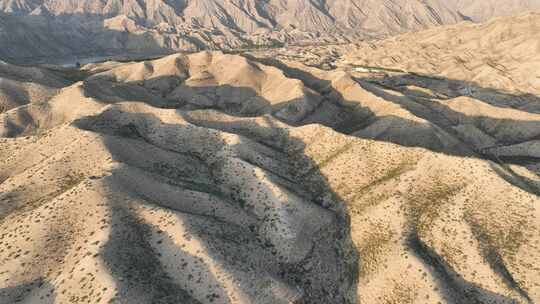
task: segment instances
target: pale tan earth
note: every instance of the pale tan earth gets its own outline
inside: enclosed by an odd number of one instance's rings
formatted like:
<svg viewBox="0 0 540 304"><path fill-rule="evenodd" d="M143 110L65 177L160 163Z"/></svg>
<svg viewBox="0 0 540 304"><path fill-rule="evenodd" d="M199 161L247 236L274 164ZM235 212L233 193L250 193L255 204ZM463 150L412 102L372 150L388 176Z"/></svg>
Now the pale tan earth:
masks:
<svg viewBox="0 0 540 304"><path fill-rule="evenodd" d="M49 71L37 68L15 66L2 61L0 61L0 113L29 103L35 103L44 102L57 93L62 87L67 86L69 82Z"/></svg>
<svg viewBox="0 0 540 304"><path fill-rule="evenodd" d="M383 65L362 44L325 50L306 48L304 56L313 56L310 67L283 50L229 54L210 52L176 54L150 61L124 63L114 62L86 65L79 70L39 68L68 83L45 102L31 103L3 111L0 119L0 303L426 303L540 303L540 173L538 93L526 78L516 77L512 87L500 86L498 72L480 67L451 75L452 70L414 70L413 57L405 57L394 65ZM512 38L534 46L536 34L522 29L533 29L540 16L528 15L475 27L467 24L438 30L443 38L446 31L480 41L493 27L520 26ZM506 53L515 56L506 66L516 76L535 63L535 54L520 52L521 44L506 44ZM381 60L397 48L412 52L412 40L406 35L380 42ZM471 93L468 80L484 75ZM418 37L439 37L434 30L418 33ZM443 50L450 54L464 52L457 45ZM484 50L503 58L495 47ZM430 56L419 54L418 60L428 61ZM437 64L447 65L444 55Z"/></svg>
<svg viewBox="0 0 540 304"><path fill-rule="evenodd" d="M242 48L274 48L292 44L299 45L322 45L347 43L361 39L381 38L388 35L466 21L485 21L493 17L519 14L524 12L540 10L540 0L309 0L122 0L0 0L0 57L9 62L26 65L40 63L72 63L94 57L113 57L122 56L129 59L187 51L191 52L206 49L228 50Z"/></svg>
<svg viewBox="0 0 540 304"><path fill-rule="evenodd" d="M536 0L485 0L481 1L471 0L446 0L445 2L450 9L456 10L461 14L468 17L472 20L477 21L485 21L494 17L505 16L509 16L521 13L525 11L536 11L540 10L540 2Z"/></svg>
<svg viewBox="0 0 540 304"><path fill-rule="evenodd" d="M524 95L528 93L536 95L540 94L540 14L532 13L513 17L497 18L482 24L465 23L433 29L415 33L405 34L381 41L360 43L355 48L349 49L349 53L342 60L342 64L351 64L359 66L386 68L437 76L474 83L480 86L488 86L493 89L507 91ZM473 88L470 93L474 94L477 88Z"/></svg>

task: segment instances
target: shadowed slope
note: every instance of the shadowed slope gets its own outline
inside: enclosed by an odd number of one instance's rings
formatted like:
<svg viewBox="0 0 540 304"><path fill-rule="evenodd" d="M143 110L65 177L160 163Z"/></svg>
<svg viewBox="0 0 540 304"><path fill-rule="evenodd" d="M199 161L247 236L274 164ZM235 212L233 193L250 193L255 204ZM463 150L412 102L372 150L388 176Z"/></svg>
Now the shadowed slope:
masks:
<svg viewBox="0 0 540 304"><path fill-rule="evenodd" d="M493 162L451 128L476 122L478 116L460 112L460 107L436 98L425 104L407 92L353 78L345 72L327 72L275 62L267 63L221 53L202 53L186 56L176 55L148 62L116 64L65 89L34 114L20 133L4 126L14 137L0 139L0 212L2 236L0 247L0 287L8 291L39 279L51 285L57 302L115 301L217 303L533 303L540 300L538 257L539 197L519 187L506 163ZM494 124L500 133L518 137L502 126L529 124L522 119L509 120L487 105L474 108L488 117L477 128Z"/></svg>

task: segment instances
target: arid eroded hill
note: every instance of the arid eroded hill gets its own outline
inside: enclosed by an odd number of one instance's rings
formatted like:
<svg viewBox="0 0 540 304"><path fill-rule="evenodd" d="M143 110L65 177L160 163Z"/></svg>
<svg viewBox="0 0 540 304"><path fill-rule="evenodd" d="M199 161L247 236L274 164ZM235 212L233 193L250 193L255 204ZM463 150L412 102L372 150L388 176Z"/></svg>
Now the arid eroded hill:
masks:
<svg viewBox="0 0 540 304"><path fill-rule="evenodd" d="M540 0L421 0L319 0L315 1L293 0L140 0L136 1L90 0L79 1L57 0L0 0L0 55L4 61L25 65L39 63L69 63L78 60L99 57L123 56L128 58L168 54L178 51L194 51L206 49L225 50L244 48L271 48L290 44L303 45L339 44L436 26L467 21L480 22L493 17L540 10Z"/></svg>
<svg viewBox="0 0 540 304"><path fill-rule="evenodd" d="M171 55L159 59L130 63L108 62L69 69L46 67L24 68L5 63L0 66L0 303L477 303L540 303L540 153L540 120L538 74L538 36L539 15L531 14L477 26L462 24L371 43L363 43L335 48L279 49L233 55L216 52ZM300 55L309 62L325 61L325 70L301 63Z"/></svg>

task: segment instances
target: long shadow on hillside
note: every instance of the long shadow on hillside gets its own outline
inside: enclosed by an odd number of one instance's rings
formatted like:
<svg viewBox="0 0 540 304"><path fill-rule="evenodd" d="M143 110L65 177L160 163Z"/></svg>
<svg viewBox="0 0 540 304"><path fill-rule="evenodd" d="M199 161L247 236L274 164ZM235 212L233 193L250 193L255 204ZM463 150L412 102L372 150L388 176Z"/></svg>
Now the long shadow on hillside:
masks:
<svg viewBox="0 0 540 304"><path fill-rule="evenodd" d="M136 140L141 145L150 145L176 155L188 155L199 160L210 170L213 185L207 189L197 189L216 196L216 205L211 210L201 211L198 205L191 206L179 196L176 203L164 202L127 181L123 183L134 196L157 208L177 211L178 220L188 229L188 237L197 239L211 259L237 284L258 284L257 294L246 294L253 302L258 298L265 303L275 303L285 299L295 303L356 303L358 272L358 256L350 238L350 222L343 201L333 192L326 179L317 169L315 164L303 151L305 144L299 139L290 136L286 129L276 126L270 118L262 134L251 132L249 138L239 137L240 141L231 145L224 140L217 129L163 123L151 114L133 113L119 113L112 108L95 117L87 117L74 122L80 128L104 134L114 159L118 161L126 160L117 146L117 141ZM176 184L178 175L169 176L170 170L145 170L148 175L170 185L174 189L185 189L186 183ZM245 226L228 218L219 210L226 207L239 209L237 214L246 213L254 221L253 225ZM297 231L297 240L293 243L283 235L281 230L299 223L306 226ZM271 164L261 161L259 150L276 157L274 163L284 164L282 176ZM153 269L162 268L159 257L147 258L156 266L139 268L144 271L136 276L155 276ZM300 165L313 167L309 181L296 177L294 168ZM249 176L260 168L264 171L272 187ZM117 268L137 268L141 259L127 258L134 263ZM288 287L278 287L272 283L268 285L268 278L276 278ZM291 246L292 252L300 251L302 256L291 256L281 246ZM228 150L238 151L238 155L221 158L220 154ZM149 243L144 233L134 233L140 236L136 243ZM141 167L140 161L127 161L127 166ZM146 244L145 255L157 255ZM180 284L190 284L199 290L207 287L191 282ZM242 176L245 180L233 182L233 176ZM109 261L115 264L124 259L120 257ZM105 249L112 256L119 250ZM187 180L194 178L192 174L181 177ZM124 118L112 119L116 112ZM162 160L162 168L168 167L166 160ZM107 244L106 248L116 248L114 244ZM195 274L193 279L202 278L200 274ZM318 223L316 215L325 220ZM300 217L312 213L314 217ZM178 111L179 116L189 117ZM281 209L280 205L287 206L286 210ZM243 273L248 273L252 276L244 277ZM114 171L113 175L124 175ZM210 275L212 271L202 270ZM280 189L277 195L275 186ZM117 272L113 266L113 274Z"/></svg>
<svg viewBox="0 0 540 304"><path fill-rule="evenodd" d="M174 154L188 154L206 163L213 176L211 191L216 193L219 204L233 204L239 211L250 212L254 207L246 202L246 195L252 193L251 187L230 187L225 177L235 175L236 171L228 171L224 161L234 159L247 168L263 168L274 185L278 185L289 199L281 201L286 205L295 196L307 203L330 212L334 220L327 230L322 229L315 238L304 238L314 242L307 259L293 263L281 260L273 242L264 235L265 219L257 219L257 225L248 228L225 218L217 218L213 212L194 213L191 207L180 207L158 200L145 197L144 188L134 191L136 197L156 207L174 210L183 216L227 227L232 226L242 238L258 246L250 247L236 239L235 235L214 235L191 229L189 234L196 235L206 251L219 265L233 273L240 262L230 252L239 253L238 248L246 254L252 253L248 249L257 248L264 253L270 253L268 262L261 272L278 278L303 291L304 298L298 303L354 303L357 292L356 287L358 264L357 254L352 246L349 218L342 200L333 191L317 165L304 153L306 143L289 135L286 129L271 119L256 127L247 123L244 127L210 120L205 122L197 121L188 113L180 111L176 114L197 125L243 135L238 142L227 147L228 143L214 133L207 137L201 137L196 133L177 141L175 136L184 136L195 129L201 132L205 129L164 123L151 114L136 113L124 114L120 120L113 107L95 117L87 117L79 120L74 124L83 129L103 134L107 145L115 160L134 167L139 167L151 161L153 154L142 160L126 160L122 153L132 153L136 151L119 151L116 142L124 140L136 141L141 145L149 145ZM130 252L116 248L113 243L106 244L104 255L111 264L110 269L116 279L145 278L162 278L155 281L166 287L161 289L148 283L129 285L119 284L121 290L127 292L135 286L147 286L158 289L155 299L165 302L185 296L183 292L176 294L169 289L179 289L189 292L170 277L150 242L147 231L149 227L137 224L123 228L113 227L112 242L138 246L137 251L143 258L129 256ZM286 163L289 174L284 174L259 159L240 154L230 158L222 159L208 158L208 153L226 152L229 148L236 151L249 151L255 148L265 151L275 159ZM189 174L171 175L169 169L173 164L161 159L162 164L153 170L143 169L144 173L175 187L186 187L182 185L175 185L179 178L192 179ZM134 214L124 215L124 210L112 210L113 218L133 224ZM332 100L326 100L346 114L349 109L360 112L358 119L363 117L370 118L363 109L347 108ZM298 168L313 168L309 177L297 176ZM276 198L271 188L266 185L257 185L261 191ZM151 132L150 127L158 127L169 132ZM129 268L140 263L142 271L135 271ZM126 229L136 235L122 238ZM114 169L112 174L125 175L120 169ZM216 241L221 239L226 246L216 246ZM179 204L183 203L183 196L177 196ZM241 276L233 275L234 280L241 280ZM261 270L261 266L255 263L256 269ZM128 179L124 184L134 183ZM280 216L271 219L280 221ZM114 204L125 204L121 200ZM328 268L335 269L329 273Z"/></svg>
<svg viewBox="0 0 540 304"><path fill-rule="evenodd" d="M422 242L414 231L409 240L409 244L416 255L428 265L432 267L434 274L440 285L445 287L442 291L448 298L454 300L456 304L461 303L480 303L487 299L491 301L495 300L501 303L513 304L517 304L516 300L483 288L475 283L467 281L458 273L441 257L431 248ZM241 126L231 126L224 122L203 119L205 115L192 117L190 113L187 113L183 116L190 122L212 128L229 132L241 134L249 138L257 137L253 133L254 127L248 122ZM328 186L323 177L318 174L314 176L308 174L303 176L304 180L299 183L302 184L313 185L308 195L313 194L309 199L317 202L317 198L323 198L326 193L334 193ZM502 259L499 259L491 265L494 271L501 275L510 288L517 290L525 299L529 299L527 293L520 288L502 261ZM309 160L306 160L301 157L295 161L295 166L299 169L312 168ZM272 127L272 123L267 123L270 127L259 127L256 133L264 134ZM271 139L264 142L273 148L275 142L279 142L279 140ZM320 170L317 166L314 171L318 172ZM305 143L299 143L303 147Z"/></svg>
<svg viewBox="0 0 540 304"><path fill-rule="evenodd" d="M184 83L185 79L167 76L157 77L140 81L120 82L97 78L86 80L84 84L85 95L107 103L112 103L122 101L137 101L144 102L160 108L176 108L188 110L203 109L217 109L234 116L257 116L265 114L271 114L290 125L296 126L314 123L318 123L332 128L339 132L349 134L359 131L384 118L378 117L368 108L351 101L345 100L340 92L332 88L330 81L320 79L306 72L295 69L288 69L283 65L279 65L287 77L302 80L309 89L301 97L276 103L266 99L252 88L235 86L228 84L192 87ZM395 116L383 117L400 126L392 130L392 126L385 132L373 137L365 135L366 138L393 142L400 145L412 147L424 145L433 151L463 156L470 156L474 154L463 146L451 150L439 138L438 133L442 132L429 124L410 120Z"/></svg>
<svg viewBox="0 0 540 304"><path fill-rule="evenodd" d="M422 241L414 231L408 241L416 256L417 256L428 265L431 266L431 270L437 279L444 282L445 286L452 292L447 294L448 298L452 299L454 304L468 303L475 304L490 303L513 304L518 304L518 301L500 294L487 290L476 284L466 280L434 250ZM527 300L532 303L525 292L515 284L510 288L514 288Z"/></svg>
<svg viewBox="0 0 540 304"><path fill-rule="evenodd" d="M3 104L0 103L0 114L12 109L23 105L27 103L30 98L29 93L25 90L18 90L7 88L0 87L0 92L2 99L7 98L7 100L11 100L13 102L10 104L7 103Z"/></svg>
<svg viewBox="0 0 540 304"><path fill-rule="evenodd" d="M430 77L413 74L393 76L381 78L355 78L361 86L375 95L388 101L393 102L417 116L437 125L448 126L455 126L460 121L474 118L452 110L441 104L432 110L410 97L415 94L421 98L436 98L408 88L401 91L406 97L394 95L384 92L384 88L399 92L398 88L405 88L406 84L428 89L436 93L439 98L446 99L464 96L465 92L460 92L462 88L475 88L469 96L496 107L518 109L524 112L533 112L521 108L529 106L536 107L540 105L540 97L530 94L516 95L490 88L484 88L475 83L439 77ZM258 58L244 53L245 58L264 64L276 67L284 72L287 77L299 79L308 87L326 97L332 102L341 106L347 105L351 102L344 99L341 93L333 87L331 81L319 78L308 72L288 66L278 60L267 58ZM506 120L488 117L477 117L496 123L515 123L521 126L537 130L540 137L540 122L531 121L525 122L510 119ZM502 144L512 144L529 138L518 139L506 138ZM334 124L329 126L341 132L340 126ZM456 151L436 151L454 155ZM370 110L356 107L355 111L361 110L368 111ZM367 112L363 117L368 117L374 113ZM368 82L371 86L365 86Z"/></svg>
<svg viewBox="0 0 540 304"><path fill-rule="evenodd" d="M367 82L363 79L357 79L360 86L377 96L394 103L407 110L417 116L429 121L451 133L454 131L450 128L463 124L473 124L490 136L496 139L499 146L518 144L530 140L534 140L540 137L540 120L536 121L526 120L496 118L488 116L468 115L454 110L436 98L420 97L402 94L394 87L384 87L371 83ZM514 130L521 130L509 135L502 132L497 133L500 125L508 125L512 126ZM493 105L494 109L504 109L503 105ZM524 115L528 115L527 111L523 111ZM389 92L396 92L400 94L393 94Z"/></svg>
<svg viewBox="0 0 540 304"><path fill-rule="evenodd" d="M177 111L178 115L194 124L244 136L230 149L242 151L253 149L253 145L267 148L270 154L286 160L290 174L284 174L258 159L248 158L244 155L234 156L247 168L259 167L271 173L271 180L285 191L313 204L334 212L338 224L335 232L325 233L315 242L310 259L318 261L314 263L283 263L279 257L271 258L271 266L263 268L262 273L267 272L294 286L303 290L305 303L335 302L338 295L350 299L342 290L337 289L333 291L319 288L330 282L347 282L348 292L356 294L357 266L358 260L342 266L329 277L317 276L321 273L307 265L336 265L337 257L356 256L345 244L350 244L350 227L348 214L342 210L344 203L333 191L315 162L305 155L305 144L300 139L292 138L285 129L270 118L264 124L255 126L252 122L236 125L210 119L204 121L193 118L189 112ZM165 124L151 114L134 114L128 119L118 120L104 112L96 117L88 117L76 123L81 128L109 135L107 142L113 155L118 158L118 150L113 148L115 141L128 138L175 153L190 153L197 159L208 161L206 153L215 152L228 145L224 140L215 135L205 139L194 135L176 143L174 136L163 136L187 134L193 127ZM352 124L370 125L381 119L368 109L356 106L346 106L347 102L329 83L305 72L288 71L286 76L310 77L305 83L325 97L323 104L316 112L329 108L338 119L319 119L313 111L303 121L321 122L339 131ZM246 193L253 191L247 187L230 187L225 177L241 173L227 171L223 163L214 159L209 165L213 178L212 191L216 191L223 203L231 203L242 210L249 211L253 208L246 200ZM466 154L442 147L434 147L422 141L403 143L405 135L415 137L414 127L426 125L399 118L407 124L399 126L406 131L395 136L375 139L407 146L416 146L451 155L474 157L490 160L487 156L476 153ZM220 251L215 245L217 238L194 230L192 235L197 235L209 255L232 274L236 268L234 259ZM243 237L254 242L262 238L258 246L264 252L278 253L262 232L264 220L247 230L224 218L217 218L218 223L237 227ZM455 277L452 270L429 248L414 239L411 245L426 263L433 265L442 277ZM514 301L492 293L461 279L454 279L447 288L454 290L472 290L475 298L487 296L509 303ZM202 217L203 221L217 222L214 214L193 214L189 208L178 208L157 200L150 200L153 205L174 210L189 217ZM408 107L411 102L398 96L389 100L419 116L429 118L425 112L418 112L417 107ZM493 165L501 170L500 175L517 185L533 192L515 180L515 176L502 166L496 165L495 159ZM509 121L486 117L496 123L513 123L528 128L536 128L535 122ZM308 180L294 174L299 167L314 167ZM155 138L146 128L151 125L168 129L169 133L158 133ZM445 131L453 125L452 120L447 124L442 120L431 123ZM341 241L337 255L329 256L328 248L336 245L336 239ZM461 119L473 119L463 114L444 108L445 113L456 115ZM232 242L227 248L245 248L245 244ZM264 192L273 193L266 185L259 185ZM150 173L159 176L168 174L159 170ZM179 103L179 108L185 108L184 103ZM376 90L371 90L376 94L384 95ZM162 141L157 137L164 137L167 141ZM217 89L209 86L208 91ZM235 90L229 86L226 90ZM117 120L122 125L115 125ZM328 200L328 193L333 197ZM144 199L143 194L138 195Z"/></svg>
<svg viewBox="0 0 540 304"><path fill-rule="evenodd" d="M303 261L298 264L282 263L271 258L276 264L264 270L272 273L270 269L275 269L274 275L279 277L293 285L301 287L305 297L300 303L332 303L336 301L336 297L329 298L328 282L343 282L343 278L349 278L344 282L356 283L358 273L356 268L357 262L343 265L338 277L325 278L319 281L313 270L303 265L318 265L324 269L331 265L335 266L339 258L347 258L347 248L333 247L328 244L335 244L337 239L342 244L349 244L350 225L346 212L340 213L343 203L331 189L326 179L309 157L304 156L305 143L289 136L286 130L278 126L267 117L262 125L247 121L243 124L235 125L226 122L194 116L190 113L178 112L182 117L196 125L200 125L207 128L240 134L271 149L277 149L280 155L287 154L292 168L314 167L308 178L296 177L295 183L298 195L320 206L328 206L328 201L334 202L329 207L335 210L340 223L338 230L314 243L315 247L311 251L314 256L307 261ZM486 297L508 303L515 303L515 301L484 289L459 277L449 266L428 247L418 245L418 239L410 244L426 263L434 267L438 277L455 293L464 295L468 300L477 301ZM139 140L143 143L153 145L171 152L181 153L182 147L176 145L174 139L167 144L154 142L156 138L148 137L148 133L144 130L145 121L160 121L145 114L135 114L132 123L125 121L119 126L111 126L112 121L100 121L100 117L79 122L80 126L87 129L91 125L90 130ZM259 234L259 226L253 228L239 227L225 218L216 218L207 214L195 214L188 210L157 201L152 201L155 206L174 210L189 217L197 217L205 221L236 228L240 234L231 238L238 241L228 245L239 249L247 245L239 240L265 238ZM252 249L248 250L242 249L233 255L223 254L223 246L216 246L219 236L201 233L200 231L192 231L204 245L209 255L230 273L234 273L234 267L229 269L228 265L235 265L234 258L241 252L256 252ZM238 189L231 193L221 187L220 197L227 197L230 202L248 210L249 206L237 191L254 191ZM212 150L214 154L218 148L226 143L214 135L207 139L207 146L198 147L205 151ZM224 169L218 164L214 164L212 170L217 183L216 188L220 188L219 184L225 182L224 177L219 171ZM340 254L328 265L328 251L341 250ZM249 149L252 143L238 143L240 149ZM259 245L265 250L272 250L272 246L266 247L270 243L264 242ZM117 151L114 141L110 139L111 151ZM281 184L279 174L274 181L286 188L286 183ZM152 172L159 175L167 175L167 172ZM249 165L253 160L241 158ZM181 126L174 134L183 133ZM294 176L284 176L285 180L295 178ZM202 155L196 153L200 159L205 159ZM287 152L281 150L288 146ZM165 128L177 128L172 125ZM244 264L249 258L243 258ZM341 299L338 303L347 303ZM265 273L259 269L258 274ZM334 196L329 199L327 194ZM159 259L154 259L157 264Z"/></svg>
<svg viewBox="0 0 540 304"><path fill-rule="evenodd" d="M42 290L49 290L50 292L46 294L40 302L46 304L54 304L55 302L54 286L49 283L42 280L37 280L35 281L26 283L7 288L0 288L0 303L18 303L22 302L26 300L31 296L33 291Z"/></svg>
<svg viewBox="0 0 540 304"><path fill-rule="evenodd" d="M487 149L477 149L466 142L462 135L453 128L461 125L472 124L496 140L496 146L506 146L521 143L530 140L536 140L540 135L540 121L523 121L512 119L504 119L485 116L471 116L454 110L447 105L436 100L432 101L428 98L409 96L402 94L393 94L386 91L397 92L394 87L382 87L375 84L369 83L362 79L357 79L359 85L375 95L402 107L417 116L427 120L466 144L475 153L469 156L476 157L492 161L491 165L497 174L509 182L529 192L537 195L540 193L534 182L527 177L520 175L504 164L512 164L523 165L539 163L540 159L533 157L499 157L492 153L486 153ZM508 135L503 132L497 133L504 125L520 131ZM456 155L452 150L441 152L451 155ZM419 146L430 149L426 146Z"/></svg>
<svg viewBox="0 0 540 304"><path fill-rule="evenodd" d="M216 109L235 116L257 116L275 112L293 101L274 104L262 97L252 88L227 85L196 87L185 86L182 78L171 76L163 76L140 81L118 82L98 78L86 80L83 84L85 97L90 97L105 103L112 103L124 101L134 101L143 102L159 108L168 109L182 108L187 109Z"/></svg>
<svg viewBox="0 0 540 304"><path fill-rule="evenodd" d="M115 280L118 290L117 298L128 303L176 303L199 304L201 303L192 297L189 291L178 284L170 277L165 268L159 261L159 253L154 250L149 242L151 230L150 226L138 219L129 205L109 202L111 215L111 220L114 224L107 243L102 250L103 259L112 276ZM181 257L187 258L185 254Z"/></svg>
<svg viewBox="0 0 540 304"><path fill-rule="evenodd" d="M400 90L403 94L428 97L432 97L414 88L415 87L428 89L437 95L438 98L443 99L455 98L461 96L468 96L497 107L516 109L521 111L533 113L540 113L540 97L530 93L516 94L482 86L475 82L452 79L436 76L432 76L412 73L381 77L370 77L362 78L362 80L376 83L382 86ZM413 86L412 88L407 86Z"/></svg>
<svg viewBox="0 0 540 304"><path fill-rule="evenodd" d="M395 95L384 92L384 87L378 87L374 82L373 78L356 79L362 87L377 96L394 103L421 118L425 119L428 123L421 123L395 116L377 116L368 108L358 106L348 106L351 102L344 99L341 93L333 87L330 81L319 78L308 72L288 66L280 61L269 58L258 58L245 54L248 59L279 68L287 77L299 79L308 87L322 94L326 99L311 117L306 117L303 123L320 123L340 132L368 139L391 142L399 145L411 147L421 147L435 152L462 157L474 157L489 160L493 168L502 178L526 191L538 195L540 191L534 186L534 182L527 177L519 175L505 165L507 163L523 164L540 162L540 159L517 157L519 158L505 157L504 161L493 155L486 154L472 147L461 139L452 127L457 126L459 122L476 120L483 121L495 126L507 124L514 126L516 130L538 130L537 134L529 137L517 138L502 138L500 144L510 144L540 138L540 121L523 121L508 119L501 119L484 116L476 117L457 112L442 104L437 103L437 107L430 108L408 97ZM399 76L376 82L383 85L393 83L403 84L407 83L432 90L438 94L447 98L459 96L459 88L473 88L473 97L497 107L520 108L531 106L540 105L540 98L531 94L517 95L512 95L489 88L482 88L475 83L441 78L428 78L416 75ZM389 121L390 125L385 131L374 136L368 132L361 132L376 123L383 120ZM458 140L457 145L446 145L438 139L447 134ZM492 100L485 96L497 96L497 100ZM338 111L338 115L321 115ZM475 90L483 94L474 94ZM518 100L513 106L514 99Z"/></svg>
<svg viewBox="0 0 540 304"><path fill-rule="evenodd" d="M289 67L277 60L256 58L246 55L248 59L279 68L287 77L301 80L305 85L323 97L311 103L308 95L302 100L289 100L276 105L265 99L251 88L230 86L226 84L206 87L191 87L184 84L185 79L170 76L153 78L138 82L109 82L99 78L84 82L89 96L109 103L125 100L142 101L161 108L178 108L190 110L197 109L216 108L229 114L243 116L254 116L272 113L279 119L291 125L302 125L312 123L317 123L330 127L339 132L363 138L385 141L408 147L422 147L436 152L463 157L475 157L493 161L497 172L508 181L532 193L538 193L530 179L518 175L507 167L499 167L495 164L516 163L522 165L524 161L536 163L538 159L505 158L504 162L493 156L474 149L453 129L464 122L475 121L495 126L511 125L517 130L539 130L534 135L517 138L502 137L498 144L511 144L540 137L540 122L468 116L453 110L441 103L432 102L428 107L414 98L386 93L383 87L367 82L373 79L357 79L358 84L375 95L395 104L426 121L420 122L396 116L378 116L367 107L345 99L341 93L333 87L330 81L319 78L305 71ZM451 84L456 81L448 80Z"/></svg>
<svg viewBox="0 0 540 304"><path fill-rule="evenodd" d="M368 107L363 106L357 102L345 99L339 90L334 88L331 81L323 79L303 70L291 67L278 60L267 58L258 58L248 55L243 55L248 59L278 68L288 77L301 80L305 86L317 92L324 97L324 102L316 109L304 118L301 124L319 123L329 127L339 132L363 138L389 142L408 147L422 147L440 153L452 155L469 157L474 156L474 152L464 145L452 146L447 145L439 139L444 132L433 124L415 121L393 115L387 116L378 116ZM370 132L360 132L382 121L390 122L385 131L374 134Z"/></svg>
<svg viewBox="0 0 540 304"><path fill-rule="evenodd" d="M340 132L365 138L389 142L410 147L422 147L437 152L451 155L489 159L500 164L500 160L473 149L460 142L456 145L448 145L443 138L449 134L459 138L452 128L459 121L470 119L482 119L493 125L513 124L517 129L528 130L540 129L539 123L504 120L488 117L470 117L456 112L441 104L435 111L407 98L385 93L382 88L374 85L367 89L374 94L394 103L420 117L426 119L426 123L413 121L395 116L377 117L370 109L344 99L340 92L332 87L330 81L319 78L305 71L289 67L279 61L270 59L258 59L248 56L246 57L281 69L288 77L302 80L306 86L323 95L323 101L316 106L298 111L303 105L294 100L275 105L261 97L252 88L242 88L225 85L211 87L185 88L191 91L187 96L167 96L185 80L177 77L161 77L138 82L130 82L126 83L107 81L100 78L84 81L85 95L107 103L126 101L139 101L148 103L161 108L179 108L190 109L217 108L230 114L238 114L252 116L276 112L284 108L293 109L285 112L291 119L281 116L277 117L295 126L311 123L319 123L330 127ZM523 188L530 192L537 193L531 186L532 182L526 178L518 176L508 168L495 168L506 180ZM368 129L379 122L386 125L384 132L373 133ZM236 101L219 103L206 96L216 96L222 92L228 92L218 99L233 99ZM523 158L504 158L505 163L512 162L523 163ZM7 120L8 129L14 129L10 136L19 132L15 127L9 127L10 120ZM160 88L163 81L168 84L165 92ZM251 107L246 108L245 103L256 100ZM508 138L504 144L512 143L515 138ZM203 99L194 103L189 101L194 98ZM528 162L537 162L537 159L527 159Z"/></svg>
<svg viewBox="0 0 540 304"><path fill-rule="evenodd" d="M58 15L53 18L34 15L14 16L0 13L0 25L8 29L18 29L15 31L7 32L3 41L9 41L9 45L18 47L6 47L0 48L0 59L11 63L25 65L43 63L72 64L89 59L92 61L121 56L127 58L149 57L173 53L173 49L168 46L167 37L162 37L166 42L160 41L149 32L137 33L127 31L121 31L109 28L104 25L104 19L112 17L96 14L71 13ZM183 37L187 40L191 40L195 45L199 43L195 37Z"/></svg>
<svg viewBox="0 0 540 304"><path fill-rule="evenodd" d="M90 97L105 103L112 103L124 101L135 101L144 102L159 108L191 110L202 109L217 109L232 116L251 117L267 114L276 114L275 116L291 125L298 125L307 116L313 113L321 103L322 97L309 91L302 92L296 99L272 101L262 96L260 92L251 87L241 86L230 84L224 84L200 86L186 84L186 78L182 76L161 76L135 81L117 81L106 74L102 74L86 79L83 84L85 97Z"/></svg>

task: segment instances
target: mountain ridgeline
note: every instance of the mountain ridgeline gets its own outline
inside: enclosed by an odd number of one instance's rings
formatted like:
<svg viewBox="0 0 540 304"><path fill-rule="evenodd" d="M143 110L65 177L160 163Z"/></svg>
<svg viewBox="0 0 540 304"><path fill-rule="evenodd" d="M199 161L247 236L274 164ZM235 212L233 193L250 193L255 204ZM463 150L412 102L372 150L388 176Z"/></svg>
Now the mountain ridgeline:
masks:
<svg viewBox="0 0 540 304"><path fill-rule="evenodd" d="M0 49L0 58L16 63L32 63L37 61L100 56L140 54L154 55L179 51L194 51L204 49L229 49L279 46L287 43L304 44L339 43L421 29L444 24L452 24L464 21L483 21L492 17L540 9L540 0L483 1L433 0L318 0L314 1L294 0L127 0L123 1L105 0L70 1L66 0L0 0L0 45L10 46Z"/></svg>
<svg viewBox="0 0 540 304"><path fill-rule="evenodd" d="M266 33L292 37L292 32L312 35L311 44L226 52L209 50L128 61L105 61L73 66L14 64L3 58L0 62L0 304L126 304L540 304L540 12L500 18L479 24L467 22L349 44L318 44L323 35L348 37L331 29L318 33L289 28ZM0 47L1 52L40 52L57 56L83 50L96 57L96 50L128 49L143 52L175 38L195 42L195 32L217 43L222 24L239 24L240 15L257 12L259 28L278 28L279 6L270 1L250 2L255 6L228 17L212 12L201 19L186 20L190 8L206 4L221 11L244 7L248 2L218 6L210 1L133 4L135 11L117 15L120 1L90 6L75 0L64 5L12 2L10 14L0 20L7 32L35 42L25 45L16 39ZM303 7L317 11L339 2L304 1ZM43 33L41 21L67 32ZM171 14L147 14L160 5ZM239 26L227 32L253 36ZM173 29L182 28L192 34L180 37Z"/></svg>

